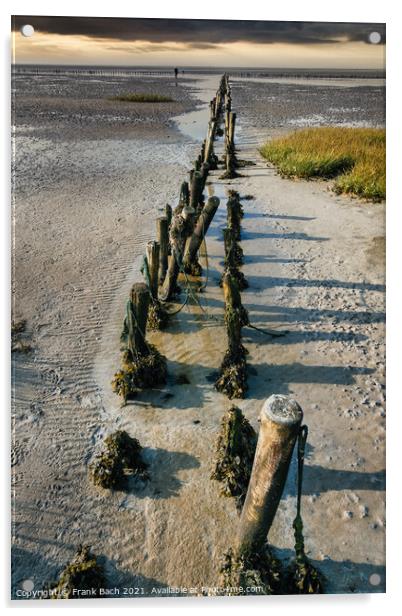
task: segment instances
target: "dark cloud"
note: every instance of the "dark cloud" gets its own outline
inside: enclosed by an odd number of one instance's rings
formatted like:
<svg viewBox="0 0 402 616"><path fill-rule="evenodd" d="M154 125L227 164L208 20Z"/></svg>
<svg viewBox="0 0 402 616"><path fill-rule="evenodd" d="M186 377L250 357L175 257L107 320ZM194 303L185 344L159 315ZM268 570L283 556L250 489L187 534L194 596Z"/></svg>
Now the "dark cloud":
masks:
<svg viewBox="0 0 402 616"><path fill-rule="evenodd" d="M13 30L19 30L22 25L29 23L38 31L63 35L83 35L88 37L113 39L126 42L143 41L162 44L176 42L200 49L210 48L224 43L243 42L268 44L273 43L294 43L313 44L332 43L346 40L368 42L369 34L374 31L381 33L381 43L385 43L385 24L365 23L313 22L286 22L239 20L233 21L223 20L157 19L73 17L14 16L12 20Z"/></svg>

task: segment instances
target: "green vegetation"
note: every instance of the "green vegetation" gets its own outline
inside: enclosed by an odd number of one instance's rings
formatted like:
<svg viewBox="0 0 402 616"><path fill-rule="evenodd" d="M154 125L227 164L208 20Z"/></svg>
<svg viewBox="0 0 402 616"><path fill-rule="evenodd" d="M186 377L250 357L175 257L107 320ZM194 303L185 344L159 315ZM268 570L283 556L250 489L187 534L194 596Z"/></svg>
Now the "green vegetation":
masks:
<svg viewBox="0 0 402 616"><path fill-rule="evenodd" d="M163 102L176 102L171 98L163 95L155 94L128 93L126 94L122 94L114 97L110 100L115 100L125 102L137 102L141 103L156 102L156 103Z"/></svg>
<svg viewBox="0 0 402 616"><path fill-rule="evenodd" d="M68 599L91 598L98 597L100 588L105 587L105 581L103 567L98 563L96 558L90 551L90 547L80 545L76 554L71 562L64 569L61 573L58 582L50 585L51 595L53 599Z"/></svg>
<svg viewBox="0 0 402 616"><path fill-rule="evenodd" d="M142 448L138 440L129 436L127 432L118 430L104 439L104 449L96 458L89 468L92 480L95 485L99 485L106 489L117 489L125 486L129 475L134 475L142 479L148 479L147 465L142 459Z"/></svg>
<svg viewBox="0 0 402 616"><path fill-rule="evenodd" d="M244 503L251 474L257 440L256 432L244 416L239 408L233 406L224 414L218 439L215 464L210 478L221 482L221 495L236 498L236 507L240 513Z"/></svg>
<svg viewBox="0 0 402 616"><path fill-rule="evenodd" d="M297 131L286 136L267 143L260 149L261 154L278 168L280 175L287 177L334 179L333 190L337 193L348 193L377 202L384 200L386 192L385 173L385 129L363 128L322 127Z"/></svg>

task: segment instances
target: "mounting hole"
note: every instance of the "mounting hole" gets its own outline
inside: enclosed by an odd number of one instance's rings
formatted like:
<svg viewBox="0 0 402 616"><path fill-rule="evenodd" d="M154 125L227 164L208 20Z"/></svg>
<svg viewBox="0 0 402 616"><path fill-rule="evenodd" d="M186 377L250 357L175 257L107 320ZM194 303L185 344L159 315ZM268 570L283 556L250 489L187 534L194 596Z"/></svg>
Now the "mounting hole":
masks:
<svg viewBox="0 0 402 616"><path fill-rule="evenodd" d="M381 34L378 32L371 32L369 35L369 42L372 44L379 44L381 41Z"/></svg>
<svg viewBox="0 0 402 616"><path fill-rule="evenodd" d="M35 31L34 30L33 26L29 24L26 24L21 27L21 34L25 37L31 37L33 36Z"/></svg>
<svg viewBox="0 0 402 616"><path fill-rule="evenodd" d="M370 584L374 586L378 586L380 584L381 580L381 576L379 574L373 573L375 574L370 575L369 580Z"/></svg>
<svg viewBox="0 0 402 616"><path fill-rule="evenodd" d="M34 588L34 583L32 579L27 579L22 582L22 587L24 591L31 592Z"/></svg>

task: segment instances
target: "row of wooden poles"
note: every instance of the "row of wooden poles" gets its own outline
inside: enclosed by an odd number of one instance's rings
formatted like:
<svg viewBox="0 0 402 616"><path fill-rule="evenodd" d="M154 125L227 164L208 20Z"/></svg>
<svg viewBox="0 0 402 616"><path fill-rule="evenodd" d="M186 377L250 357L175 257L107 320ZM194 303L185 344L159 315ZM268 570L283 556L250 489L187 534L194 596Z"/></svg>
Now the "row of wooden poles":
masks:
<svg viewBox="0 0 402 616"><path fill-rule="evenodd" d="M181 291L177 281L181 273L185 285L187 296L192 291L187 275L200 276L201 266L198 260L198 253L220 201L217 197L210 197L206 203L203 195L209 171L217 168L218 160L214 152L214 143L219 125L222 120L229 83L227 75L222 75L216 95L210 102L210 115L207 134L188 180L182 182L177 206L173 210L170 205L166 205L165 214L156 220L157 240L147 243L142 269L146 283L135 283L132 287L126 310L126 315L122 337L125 347L122 360L122 368L115 376L112 384L115 391L125 399L139 389L156 386L166 381L166 360L146 339L146 329L163 329L169 317L167 306ZM234 144L234 122L230 139Z"/></svg>
<svg viewBox="0 0 402 616"><path fill-rule="evenodd" d="M216 95L210 104L210 117L206 139L191 171L189 181L182 182L178 204L174 210L167 204L165 214L157 219L157 240L147 244L143 267L146 283L137 283L133 285L128 303L125 330L127 344L122 369L115 377L115 390L125 397L144 387L152 387L166 380L165 361L146 340L145 334L148 327L162 328L166 316L165 303L173 299L180 291L177 283L180 272L186 281L187 274L199 276L202 270L198 260L198 252L219 204L218 197L210 197L205 204L203 194L209 170L217 169L218 159L214 152L214 140L220 130L220 123L224 122L224 153L225 177L233 177L235 173L235 133L236 115L232 110L231 92L228 77L225 73L221 79ZM236 558L240 559L251 553L259 553L264 547L282 495L295 443L300 431L303 414L298 402L286 396L273 395L264 403L260 416L260 430L250 479L234 547ZM243 261L243 253L240 246L242 210L239 193L230 190L227 202L227 227L223 230L225 251L225 266L221 281L225 300L225 320L228 344L216 388L228 396L242 398L247 387L246 380L245 350L241 341L241 328L248 323L248 314L241 302L240 291L248 285L239 267ZM125 385L118 388L116 381L123 383L126 377Z"/></svg>

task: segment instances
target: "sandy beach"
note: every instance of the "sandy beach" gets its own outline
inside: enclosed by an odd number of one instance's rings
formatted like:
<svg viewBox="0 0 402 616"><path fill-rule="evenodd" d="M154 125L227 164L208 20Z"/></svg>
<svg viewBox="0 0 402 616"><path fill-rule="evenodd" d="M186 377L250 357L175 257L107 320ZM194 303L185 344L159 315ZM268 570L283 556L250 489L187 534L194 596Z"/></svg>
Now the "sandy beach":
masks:
<svg viewBox="0 0 402 616"><path fill-rule="evenodd" d="M167 331L149 334L149 339L168 358L168 385L143 393L124 407L111 389L111 380L119 365L119 340L126 302L132 282L141 281L140 264L147 241L155 238L155 220L167 203L176 206L181 182L187 178L206 132L209 102L217 88L220 75L183 75L175 84L174 77L34 77L16 82L15 119L13 317L27 320L26 338L33 345L32 353L13 353L13 582L12 597L27 579L39 588L56 578L79 544L89 544L104 564L109 587L139 589L139 595L157 596L169 587L192 587L199 594L218 583L221 560L236 531L239 519L233 499L220 496L218 483L210 479L221 418L231 403L214 389L211 379L221 363L226 344L222 291L218 285L224 254L221 228L225 227L227 190L233 188L245 197L242 242L245 258L244 273L251 286L241 294L251 320L257 327L288 330L287 335L276 339L246 328L244 342L249 352L249 391L245 400L234 401L257 431L261 404L272 393L291 394L302 406L309 433L302 502L307 554L327 578L326 592L385 592L385 206L333 194L327 182L284 180L261 157L257 148L273 136L309 125L384 126L383 84L297 82L232 79L232 94L238 122L236 137L239 158L254 162L235 180L221 180L222 169L209 173L206 192L222 199L207 236L209 283L200 297L201 307L192 301L170 323ZM104 436L119 428L139 439L149 466L150 482L132 482L126 491L109 492L91 485L87 469ZM295 514L295 460L269 540L283 562L293 554L292 520ZM139 104L110 101L111 96L134 90L170 95L176 102ZM222 140L215 147L221 154Z"/></svg>

